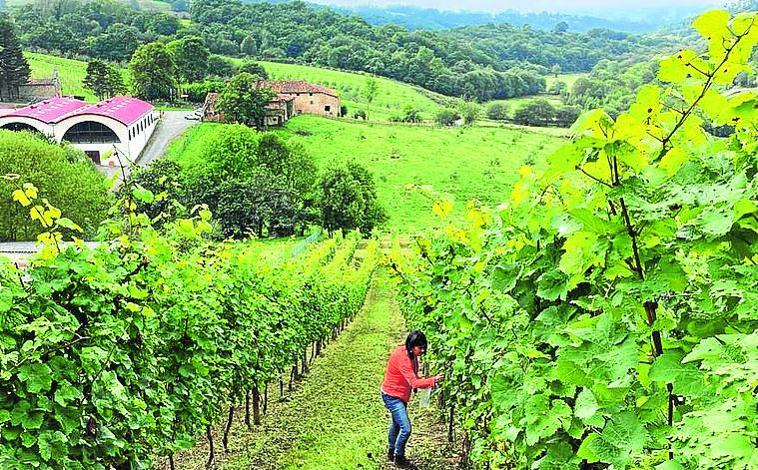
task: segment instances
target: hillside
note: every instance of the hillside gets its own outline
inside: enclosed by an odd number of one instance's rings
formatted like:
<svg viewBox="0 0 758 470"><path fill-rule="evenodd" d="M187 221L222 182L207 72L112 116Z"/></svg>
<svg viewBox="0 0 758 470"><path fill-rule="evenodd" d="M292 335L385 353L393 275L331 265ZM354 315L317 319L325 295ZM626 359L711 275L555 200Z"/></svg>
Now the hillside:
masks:
<svg viewBox="0 0 758 470"><path fill-rule="evenodd" d="M382 124L344 122L303 115L291 120L285 128L274 131L302 145L321 168L333 161L355 160L363 164L374 174L381 203L387 208L390 218L388 226L390 230L408 233L434 225L437 219L430 210L431 200L420 191L409 189L409 185L430 186L445 197L457 202L455 217L461 217L467 201L473 198L492 205L505 200L518 175L518 169L526 162L541 162L564 141L560 138L544 133L498 128L473 127L456 129ZM167 156L186 166L196 160L204 143L220 125L205 123L190 129L185 136L172 143Z"/></svg>
<svg viewBox="0 0 758 470"><path fill-rule="evenodd" d="M603 28L639 34L653 31L661 26L694 13L694 9L671 12L668 16L654 15L641 19L606 18L576 14L543 12L535 13L510 10L495 12L452 10L443 10L403 5L376 6L372 5L357 5L341 8L339 10L359 15L371 24L379 25L390 24L399 24L411 29L420 29L441 30L473 25L505 23L516 25L528 25L534 28L545 30L553 30L560 22L566 22L570 31L584 32L596 28Z"/></svg>
<svg viewBox="0 0 758 470"><path fill-rule="evenodd" d="M53 56L53 55L30 52L25 52L24 54L28 61L31 68L31 78L47 78L51 77L55 68L57 68L62 87L62 91L64 95L77 96L83 96L86 101L97 101L97 97L89 90L83 87L83 81L86 76L87 63L83 61ZM129 77L128 69L121 70L127 84Z"/></svg>
<svg viewBox="0 0 758 470"><path fill-rule="evenodd" d="M367 104L365 98L361 95L369 75L365 74L347 72L311 66L270 62L260 62L267 71L272 79L300 79L330 87L338 91L344 104L348 107L348 115L351 116L357 110L366 108ZM446 103L452 102L450 98L404 83L381 77L375 77L378 85L378 93L371 105L370 116L371 120L388 120L391 116L400 114L405 106L410 106L421 111L424 119L431 119L437 110Z"/></svg>
<svg viewBox="0 0 758 470"><path fill-rule="evenodd" d="M553 32L506 24L479 25L442 31L410 30L398 25L375 26L354 15L346 15L325 7L314 8L301 1L244 4L236 0L198 0L192 3L192 22L188 25L169 13L143 10L134 2L84 2L80 0L52 0L52 6L37 3L11 10L23 47L30 49L59 52L67 56L86 56L115 61L127 61L140 44L157 40L166 41L189 35L201 36L211 53L242 58L269 59L371 73L420 86L448 96L474 97L482 101L528 95L543 91L542 79L557 65L564 72L587 72L601 60L630 56L648 57L655 52L676 48L676 41L658 37L654 39L608 30L592 30L586 33L569 31Z"/></svg>

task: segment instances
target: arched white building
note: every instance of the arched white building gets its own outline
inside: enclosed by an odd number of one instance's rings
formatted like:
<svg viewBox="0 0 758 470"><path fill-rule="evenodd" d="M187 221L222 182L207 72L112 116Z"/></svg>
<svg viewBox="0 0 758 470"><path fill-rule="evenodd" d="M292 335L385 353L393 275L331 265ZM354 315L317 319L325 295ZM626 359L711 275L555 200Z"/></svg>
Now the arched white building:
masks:
<svg viewBox="0 0 758 470"><path fill-rule="evenodd" d="M156 126L158 116L152 105L136 98L118 96L93 104L71 98L59 97L53 98L21 108L0 116L0 129L36 131L51 137L60 142L65 140L84 151L96 164L112 166L120 164L115 152L119 153L129 161L135 160L145 147Z"/></svg>

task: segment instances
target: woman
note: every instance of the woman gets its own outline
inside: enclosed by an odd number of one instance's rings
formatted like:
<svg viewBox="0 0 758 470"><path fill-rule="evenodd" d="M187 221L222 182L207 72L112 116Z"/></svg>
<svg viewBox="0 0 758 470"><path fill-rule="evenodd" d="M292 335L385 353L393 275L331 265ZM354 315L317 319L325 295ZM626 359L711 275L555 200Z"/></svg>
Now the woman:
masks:
<svg viewBox="0 0 758 470"><path fill-rule="evenodd" d="M421 331L413 331L407 338L404 346L400 346L393 351L389 359L381 389L382 397L386 407L390 411L392 418L389 428L389 438L388 459L401 468L417 468L405 458L405 447L411 433L411 425L407 413L407 404L410 398L412 389L434 388L442 379L442 375L426 378L418 378L418 358L425 353L427 346L427 339Z"/></svg>

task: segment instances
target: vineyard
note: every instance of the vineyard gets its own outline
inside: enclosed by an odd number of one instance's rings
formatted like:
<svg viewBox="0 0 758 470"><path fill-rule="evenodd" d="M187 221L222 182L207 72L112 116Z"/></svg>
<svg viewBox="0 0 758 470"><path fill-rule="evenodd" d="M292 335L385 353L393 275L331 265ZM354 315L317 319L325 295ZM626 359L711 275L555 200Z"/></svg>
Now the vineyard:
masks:
<svg viewBox="0 0 758 470"><path fill-rule="evenodd" d="M630 110L614 119L599 110L585 115L574 126L576 138L549 158L546 166L524 166L508 202L494 209L469 204L466 225L452 225L436 236L417 239L416 257L407 257L398 249L393 256L393 267L400 276L405 313L410 326L426 330L434 347L434 369L448 371L444 403L470 433L470 459L484 468L597 469L758 469L758 191L756 147L758 96L752 91L728 95L722 92L741 71L753 71L747 63L758 40L755 12L731 17L723 10L701 16L693 25L708 44L707 56L686 49L661 63L658 77L662 84L643 87ZM732 127L728 137L719 138L704 130L704 123ZM444 218L450 214L451 204L440 200L433 209Z"/></svg>
<svg viewBox="0 0 758 470"><path fill-rule="evenodd" d="M210 426L241 402L247 403L247 423L260 421L260 404L268 383L278 382L283 373L300 374L307 352L318 354L326 341L332 340L360 308L378 257L374 243L363 249L361 262L353 258L360 238L353 235L321 241L306 240L289 256L272 263L254 243L210 243L203 235L211 228L207 211L191 219L177 221L159 235L144 216L132 213L109 226L114 242L92 250L79 243L60 252L61 232L78 229L56 209L36 200L36 188L24 184L13 195L47 231L40 237L48 242L41 258L22 274L5 261L0 269L0 378L4 387L0 400L0 466L4 469L147 468L152 458L165 457L194 445L198 436L211 435ZM136 188L139 198L153 197ZM135 203L126 201L124 207L133 208Z"/></svg>
<svg viewBox="0 0 758 470"><path fill-rule="evenodd" d="M0 467L4 470L195 468L385 468L386 414L378 395L388 353L412 329L424 330L430 341L422 370L445 375L434 407L410 410L423 429L409 447L429 468L512 469L752 470L758 464L758 91L732 87L742 74L750 74L758 38L758 14L711 11L693 22L708 52L686 49L661 61L656 81L641 88L631 109L614 117L601 110L586 112L572 128L573 139L560 142L529 134L527 150L515 147L521 137L496 130L466 130L471 146L467 148L460 132L373 125L368 131L356 125L303 117L280 135L312 145L316 161L343 154L374 161L387 199L403 200L402 187L418 199L393 210L394 245L382 254L379 242L354 233L279 241L220 241L211 213L200 205L185 218L163 220L160 230L136 207L166 199L127 179L107 220L100 226L97 248L78 239L84 231L19 175L0 175L15 205L39 228L42 250L24 270L0 257ZM499 143L517 157L502 167L479 148ZM192 147L219 128L201 125L177 145ZM495 208L476 201L455 208L451 197L509 198ZM435 224L412 211L433 196ZM435 187L399 179L436 172ZM290 398L283 395L310 370L314 372ZM458 183L458 159L473 173ZM279 393L276 413L267 406L271 389ZM396 149L394 139L407 133L411 145ZM339 135L350 148L330 145Z"/></svg>

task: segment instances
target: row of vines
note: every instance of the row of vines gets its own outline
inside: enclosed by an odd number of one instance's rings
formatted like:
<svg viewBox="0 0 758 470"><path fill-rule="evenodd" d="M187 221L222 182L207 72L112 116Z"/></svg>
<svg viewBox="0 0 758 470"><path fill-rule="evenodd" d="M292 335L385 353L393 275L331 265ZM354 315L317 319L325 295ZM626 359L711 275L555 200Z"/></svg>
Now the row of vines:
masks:
<svg viewBox="0 0 758 470"><path fill-rule="evenodd" d="M642 88L630 110L614 119L599 109L584 115L574 127L575 138L546 161L523 169L509 201L493 210L470 203L466 223L418 240L414 256L396 250L391 263L398 274L404 311L411 326L424 330L430 339L432 368L448 373L443 399L469 437L471 459L478 468L603 469L758 469L758 103L756 91L727 92L738 73L754 73L748 63L758 39L755 11L732 17L725 11L712 11L693 22L708 51L683 50L660 63L659 83ZM729 126L729 137L713 137L705 127ZM441 200L434 211L445 218L451 205Z"/></svg>
<svg viewBox="0 0 758 470"><path fill-rule="evenodd" d="M4 469L126 469L149 468L157 458L171 458L175 452L191 447L232 409L252 398L257 420L262 391L303 362L307 349L318 350L361 308L377 258L376 246L370 242L360 263L353 256L359 241L357 236L306 241L289 256L265 257L260 243L210 243L205 236L212 227L209 212L200 210L195 217L168 224L158 233L144 215L135 214L132 199L121 201L126 218L117 218L105 226L113 242L91 249L79 242L63 247L61 232L79 228L44 201L39 203L35 187L24 184L13 195L46 230L40 237L47 249L23 272L0 258L0 467ZM137 187L132 194L146 201L156 197Z"/></svg>

